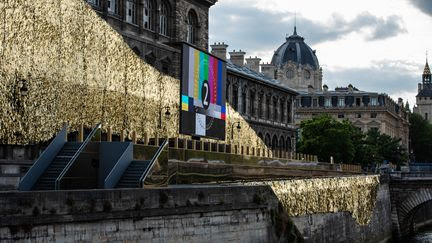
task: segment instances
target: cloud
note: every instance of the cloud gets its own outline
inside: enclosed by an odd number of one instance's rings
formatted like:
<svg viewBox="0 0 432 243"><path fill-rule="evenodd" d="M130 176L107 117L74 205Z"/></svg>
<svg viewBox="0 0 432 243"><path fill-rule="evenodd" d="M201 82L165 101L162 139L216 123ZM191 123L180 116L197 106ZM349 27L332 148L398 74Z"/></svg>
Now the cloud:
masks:
<svg viewBox="0 0 432 243"><path fill-rule="evenodd" d="M432 1L428 0L409 0L413 5L426 14L432 16Z"/></svg>
<svg viewBox="0 0 432 243"><path fill-rule="evenodd" d="M332 89L338 86L345 86L351 84L361 90L375 92L386 93L394 97L401 94L401 93L412 94L416 93L417 88L417 84L421 82L421 76L422 72L420 70L421 64L407 62L400 60L395 61L389 60L381 60L379 61L375 61L371 67L357 68L332 68L324 69L324 74L323 83L327 84ZM403 99L412 98L408 96Z"/></svg>
<svg viewBox="0 0 432 243"><path fill-rule="evenodd" d="M221 3L212 8L210 12L210 41L215 42L224 41L232 47L254 52L273 51L283 42L286 34L290 35L293 31L294 19L294 12L276 12L255 7L242 5L237 2L228 2L224 4ZM307 37L307 42L312 45L328 41L334 41L340 39L349 34L354 33L359 33L368 41L382 40L396 36L406 31L403 20L400 16L394 15L388 16L387 18L374 16L368 12L364 12L349 20L335 13L328 21L318 22L299 16L297 17L298 29L298 33L303 36Z"/></svg>

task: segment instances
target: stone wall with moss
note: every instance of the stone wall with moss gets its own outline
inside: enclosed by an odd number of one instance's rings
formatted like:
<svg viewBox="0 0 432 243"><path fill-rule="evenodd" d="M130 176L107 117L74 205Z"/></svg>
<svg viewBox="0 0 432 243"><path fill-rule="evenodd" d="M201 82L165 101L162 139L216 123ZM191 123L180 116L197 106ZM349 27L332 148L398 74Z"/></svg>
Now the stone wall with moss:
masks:
<svg viewBox="0 0 432 243"><path fill-rule="evenodd" d="M160 136L181 137L178 133L179 80L163 75L136 56L123 40L121 36L96 14L84 0L1 0L0 5L0 144L30 144L48 140L59 130L63 123L68 123L73 130L81 124L89 127L101 122L104 128L111 126L115 132L125 131L129 138L134 130L139 138ZM228 106L227 135L230 135L231 122L242 121L242 136L232 142L249 146L264 147L263 143L243 119L232 108ZM158 128L160 111L167 106L171 108L171 116L169 120L163 119L162 127Z"/></svg>

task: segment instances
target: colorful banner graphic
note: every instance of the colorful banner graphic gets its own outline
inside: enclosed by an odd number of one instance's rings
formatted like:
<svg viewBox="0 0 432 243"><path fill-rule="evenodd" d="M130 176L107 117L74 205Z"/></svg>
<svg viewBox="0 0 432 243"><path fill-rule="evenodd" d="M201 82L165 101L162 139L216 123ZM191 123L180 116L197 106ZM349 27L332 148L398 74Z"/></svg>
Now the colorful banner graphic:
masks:
<svg viewBox="0 0 432 243"><path fill-rule="evenodd" d="M224 140L225 136L226 102L226 63L220 59L197 49L186 44L182 45L182 64L181 105L180 132L188 135L214 138Z"/></svg>

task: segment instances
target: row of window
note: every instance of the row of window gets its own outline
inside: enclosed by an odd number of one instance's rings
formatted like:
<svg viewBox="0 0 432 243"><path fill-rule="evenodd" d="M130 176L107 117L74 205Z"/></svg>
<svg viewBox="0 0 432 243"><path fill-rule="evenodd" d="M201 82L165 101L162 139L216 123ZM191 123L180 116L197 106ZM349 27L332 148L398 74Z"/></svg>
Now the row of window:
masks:
<svg viewBox="0 0 432 243"><path fill-rule="evenodd" d="M124 12L124 20L129 23L141 25L145 29L155 31L156 25L156 21L158 18L158 33L165 36L170 36L170 20L169 16L171 15L169 3L166 1L162 1L158 6L154 0L107 0L107 11L111 14L118 15L122 15L119 9L120 1L125 1ZM196 13L193 9L188 12L186 41L193 44L196 44L198 31L198 18ZM91 4L97 7L101 6L101 0L86 0Z"/></svg>
<svg viewBox="0 0 432 243"><path fill-rule="evenodd" d="M380 97L370 97L366 96L362 97L356 97L350 96L344 97L334 96L330 97L326 97L320 96L322 97L315 98L308 96L304 96L296 101L296 106L307 107L341 107L366 106L378 106L384 104L384 99Z"/></svg>
<svg viewBox="0 0 432 243"><path fill-rule="evenodd" d="M233 87L232 98L229 93L229 89L227 87L227 100L232 106L235 110L243 114L248 115L252 117L260 118L285 123L287 117L287 123L291 123L291 113L292 111L291 106L291 102L284 103L284 101L267 97L263 94L256 94L256 92L249 92L249 97L247 97L247 93L243 92L239 98L238 92L238 88L235 86ZM241 103L239 104L240 99L241 99Z"/></svg>
<svg viewBox="0 0 432 243"><path fill-rule="evenodd" d="M373 119L377 118L377 113L372 112L371 114L370 112L370 118L374 118ZM345 114L343 113L339 113L338 116L338 118L345 118ZM358 118L362 118L362 113L359 113L355 114L355 117Z"/></svg>

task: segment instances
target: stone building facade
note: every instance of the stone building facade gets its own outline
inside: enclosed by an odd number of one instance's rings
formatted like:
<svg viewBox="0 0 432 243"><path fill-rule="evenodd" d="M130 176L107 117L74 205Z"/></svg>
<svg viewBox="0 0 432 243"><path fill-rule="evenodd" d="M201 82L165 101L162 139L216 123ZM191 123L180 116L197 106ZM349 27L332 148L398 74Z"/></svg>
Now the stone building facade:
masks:
<svg viewBox="0 0 432 243"><path fill-rule="evenodd" d="M348 120L364 132L372 129L376 129L382 133L395 138L400 138L403 146L408 149L409 141L409 129L408 112L405 108L402 100L400 97L397 103L391 99L388 95L382 93L361 91L351 85L333 90L329 90L325 84L322 91L301 93L297 98L295 103L296 109L295 121L298 126L303 121L320 115L327 114L338 120Z"/></svg>
<svg viewBox="0 0 432 243"><path fill-rule="evenodd" d="M298 35L295 27L293 35L286 37L286 41L276 50L272 58L271 63L267 63L261 64L261 71L268 77L278 80L288 87L292 88L298 91L306 91L311 90L318 91L322 91L322 70L320 66L316 55L316 51L311 49L304 41L304 38Z"/></svg>
<svg viewBox="0 0 432 243"><path fill-rule="evenodd" d="M217 0L86 0L100 16L106 20L108 24L121 34L126 42L135 53L148 63L152 65L164 73L172 76L178 78L180 77L180 50L172 47L169 43L184 41L204 50L208 50L208 30L209 8L217 2Z"/></svg>
<svg viewBox="0 0 432 243"><path fill-rule="evenodd" d="M432 77L430 69L428 63L427 59L426 62L423 73L422 78L422 83L418 83L418 93L416 97L416 105L413 110L414 113L418 113L419 114L425 119L430 122L432 121L432 117L431 119L432 113Z"/></svg>
<svg viewBox="0 0 432 243"><path fill-rule="evenodd" d="M267 77L259 72L259 58L244 58L245 52L241 51L236 51L230 52L230 58L227 62L227 87L226 92L227 102L247 121L257 134L266 144L274 150L287 151L295 151L296 131L294 120L294 105L295 97L299 94L294 90L287 87L276 80ZM228 45L224 43L216 43L211 46L213 54L221 58L226 59L227 49Z"/></svg>

